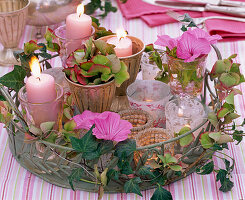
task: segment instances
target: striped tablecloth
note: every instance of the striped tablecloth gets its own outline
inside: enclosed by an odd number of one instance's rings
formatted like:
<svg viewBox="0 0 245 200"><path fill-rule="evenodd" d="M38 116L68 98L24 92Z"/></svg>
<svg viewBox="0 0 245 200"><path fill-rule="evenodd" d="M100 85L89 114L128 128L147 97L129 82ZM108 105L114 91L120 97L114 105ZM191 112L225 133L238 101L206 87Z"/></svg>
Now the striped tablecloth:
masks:
<svg viewBox="0 0 245 200"><path fill-rule="evenodd" d="M73 200L77 199L82 200L92 200L97 199L97 194L95 193L80 191L73 191L69 189L64 189L48 183L30 173L19 165L15 160L9 150L8 145L8 138L7 133L2 123L0 126L0 200L19 199L27 199L29 200L40 199L60 200L58 199ZM174 199L178 200L185 199L187 200L192 199L236 199L234 200L245 199L245 141L236 147L233 143L227 153L236 160L235 167L232 175L234 184L234 188L231 192L223 193L219 191L220 185L216 183L214 173L204 176L193 174L184 179L169 185L165 187L172 193ZM180 24L171 24L153 28L149 28L145 23L138 19L128 21L124 19L119 11L115 13L110 14L106 19L102 21L102 25L114 31L120 26L122 26L132 35L142 39L146 44L153 43L156 39L158 34L168 34L171 36L176 36L180 35ZM240 42L224 43L220 43L217 45L224 57L227 57L233 53L238 53L239 55L236 60L242 64L241 70L245 73L245 41L238 41ZM142 191L143 197L138 196L134 194L127 194L123 193L113 194L105 194L102 200L131 200L136 199L149 200L155 190ZM24 42L34 39L36 29L30 26L26 26L20 45L21 48ZM237 109L243 118L245 117L245 96L236 97L236 103ZM213 51L208 58L207 66L210 68L215 61L216 57ZM51 65L54 67L60 67L61 63L59 58L51 60ZM0 67L0 75L2 75L13 69L12 67ZM217 159L215 161L218 166L222 166L222 161ZM245 95L244 87L240 88Z"/></svg>

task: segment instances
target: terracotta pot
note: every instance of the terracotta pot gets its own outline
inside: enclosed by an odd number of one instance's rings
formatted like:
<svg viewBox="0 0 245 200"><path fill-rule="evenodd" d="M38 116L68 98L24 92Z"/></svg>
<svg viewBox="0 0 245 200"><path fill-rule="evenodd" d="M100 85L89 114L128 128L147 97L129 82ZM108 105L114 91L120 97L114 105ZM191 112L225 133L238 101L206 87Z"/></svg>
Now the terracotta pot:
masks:
<svg viewBox="0 0 245 200"><path fill-rule="evenodd" d="M75 103L81 113L85 110L89 110L93 112L98 112L100 113L105 111L110 110L111 105L114 97L116 88L114 79L110 82L98 85L82 85L71 81L65 76L66 81L67 81L75 101Z"/></svg>
<svg viewBox="0 0 245 200"><path fill-rule="evenodd" d="M116 95L119 96L126 95L126 90L129 85L135 81L140 68L140 63L143 50L144 52L145 47L144 42L139 39L135 37L131 36L126 36L132 40L133 50L133 55L119 58L121 62L122 61L126 64L128 68L128 72L130 76L130 78L126 81L119 87L116 90ZM114 37L116 36L110 35L111 36L106 36L99 39L102 40L107 41L109 38Z"/></svg>

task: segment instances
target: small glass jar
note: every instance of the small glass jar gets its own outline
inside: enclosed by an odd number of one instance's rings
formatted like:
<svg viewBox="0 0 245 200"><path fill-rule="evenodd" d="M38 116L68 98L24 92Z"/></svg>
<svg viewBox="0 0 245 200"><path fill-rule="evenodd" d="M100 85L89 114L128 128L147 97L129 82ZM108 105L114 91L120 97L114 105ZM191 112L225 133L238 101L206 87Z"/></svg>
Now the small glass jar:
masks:
<svg viewBox="0 0 245 200"><path fill-rule="evenodd" d="M203 55L202 57L198 58L192 62L185 62L183 61L185 60L172 57L166 54L167 58L168 69L170 78L170 82L169 83L171 90L172 93L179 96L185 96L187 95L193 97L198 96L202 91L204 79L205 71L205 67L207 55Z"/></svg>
<svg viewBox="0 0 245 200"><path fill-rule="evenodd" d="M41 123L46 122L55 122L55 124L54 129L59 130L62 124L63 107L64 97L63 93L63 89L60 85L56 84L56 90L57 96L55 100L49 102L41 103L32 103L28 102L27 97L26 88L25 86L21 88L18 94L18 98L20 102L22 109L23 114L28 126L33 125L39 128Z"/></svg>
<svg viewBox="0 0 245 200"><path fill-rule="evenodd" d="M155 80L155 78L160 70L156 64L154 62L150 61L150 57L153 52L143 52L143 54L141 60L141 64L142 76L143 80ZM166 56L163 51L159 51L161 58L163 63L166 63Z"/></svg>
<svg viewBox="0 0 245 200"><path fill-rule="evenodd" d="M67 38L66 33L66 25L63 25L54 30L54 34L56 35L58 44L59 44L60 48L60 53L59 55L62 61L63 67L65 67L65 62L67 58L71 53L80 48L84 45L84 42L90 38L90 37L94 35L95 31L96 30L92 27L91 35L82 38L72 39Z"/></svg>
<svg viewBox="0 0 245 200"><path fill-rule="evenodd" d="M168 85L162 82L154 80L136 80L135 82L130 85L127 89L127 95L129 102L131 108L136 109L143 110L147 112L151 115L152 115L154 121L153 123L154 127L159 127L164 128L166 119L165 116L165 105L169 100L171 96L170 93L170 89Z"/></svg>
<svg viewBox="0 0 245 200"><path fill-rule="evenodd" d="M190 98L187 96L180 99L174 99L170 101L166 104L165 112L166 118L166 128L172 136L172 137L176 137L175 136L174 134L179 132L184 126L190 127L191 129L195 128L201 124L206 118L207 120L207 115L203 105L197 100L193 98ZM198 136L199 130L198 130L194 132L194 136Z"/></svg>

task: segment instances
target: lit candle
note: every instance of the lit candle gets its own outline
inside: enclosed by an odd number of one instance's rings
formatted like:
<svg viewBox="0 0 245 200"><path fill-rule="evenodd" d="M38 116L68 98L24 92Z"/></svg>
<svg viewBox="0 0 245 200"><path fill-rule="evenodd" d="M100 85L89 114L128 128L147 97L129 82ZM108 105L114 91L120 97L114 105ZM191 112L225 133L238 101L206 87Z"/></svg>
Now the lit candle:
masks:
<svg viewBox="0 0 245 200"><path fill-rule="evenodd" d="M115 45L114 51L115 50L117 56L120 57L126 57L132 55L132 43L131 39L127 37L127 35L126 31L122 29L118 29L117 32L117 36L112 37L107 40L107 43Z"/></svg>
<svg viewBox="0 0 245 200"><path fill-rule="evenodd" d="M77 13L74 13L67 16L66 21L66 38L71 39L77 39L81 38L88 37L91 35L92 27L92 21L91 17L85 14L84 13L84 6L83 4L79 4L77 8Z"/></svg>
<svg viewBox="0 0 245 200"><path fill-rule="evenodd" d="M183 110L184 109L180 108L178 110L178 115L179 117L183 117Z"/></svg>
<svg viewBox="0 0 245 200"><path fill-rule="evenodd" d="M52 101L56 99L56 94L55 83L54 79L51 75L47 74L41 74L41 70L40 65L37 58L32 56L31 60L30 65L32 73L32 77L31 75L27 80L26 85L27 98L30 103L43 103Z"/></svg>
<svg viewBox="0 0 245 200"><path fill-rule="evenodd" d="M38 127L41 123L46 122L54 121L55 122L57 121L59 113L58 112L58 106L56 102L55 101L57 97L54 78L51 75L47 74L42 74L41 71L40 65L37 58L32 56L30 64L32 75L27 79L26 86L27 99L30 104L29 109L29 113L32 117L32 124L36 125Z"/></svg>

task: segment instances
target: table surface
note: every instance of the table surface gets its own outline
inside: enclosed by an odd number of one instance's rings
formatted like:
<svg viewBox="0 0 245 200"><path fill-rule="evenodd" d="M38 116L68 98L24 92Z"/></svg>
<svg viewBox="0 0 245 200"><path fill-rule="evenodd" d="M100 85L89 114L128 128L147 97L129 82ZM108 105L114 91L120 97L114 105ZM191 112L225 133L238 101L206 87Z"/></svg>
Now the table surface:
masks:
<svg viewBox="0 0 245 200"><path fill-rule="evenodd" d="M48 183L30 173L19 165L13 157L8 147L8 136L4 127L1 123L0 128L0 199L5 200L14 199L52 199L56 200L61 199L74 199L90 200L97 199L97 194L95 193L80 191L73 191L69 189L64 189ZM204 176L193 174L177 182L171 184L165 187L172 193L174 199L178 200L185 199L245 199L245 143L244 141L239 145L231 144L229 149L226 153L235 159L236 163L232 175L232 179L234 183L234 187L231 192L223 193L219 191L220 184L215 182L215 174L213 173ZM149 28L141 19L127 20L123 18L120 11L116 13L111 13L105 19L101 21L102 25L114 31L122 25L128 31L130 35L135 36L143 40L146 44L153 43L156 39L158 34L167 34L173 37L181 35L180 24L177 23L165 25L153 28ZM236 61L245 66L245 41L237 41L239 42L219 43L217 45L224 57L227 57L233 53L238 53ZM140 199L149 200L155 190L142 191L143 197L132 194L119 193L117 194L105 194L102 200L125 200ZM20 43L21 48L23 43L35 38L35 28L27 25ZM241 95L236 97L236 104L238 112L244 119L245 115L245 103L244 96ZM207 67L211 68L216 58L214 52L211 52L208 58ZM51 61L52 67L61 67L60 59L56 58ZM12 68L0 66L0 76L13 69ZM222 160L214 159L217 166L223 166ZM245 94L245 88L241 85L240 88ZM244 67L241 67L243 74L245 71Z"/></svg>

